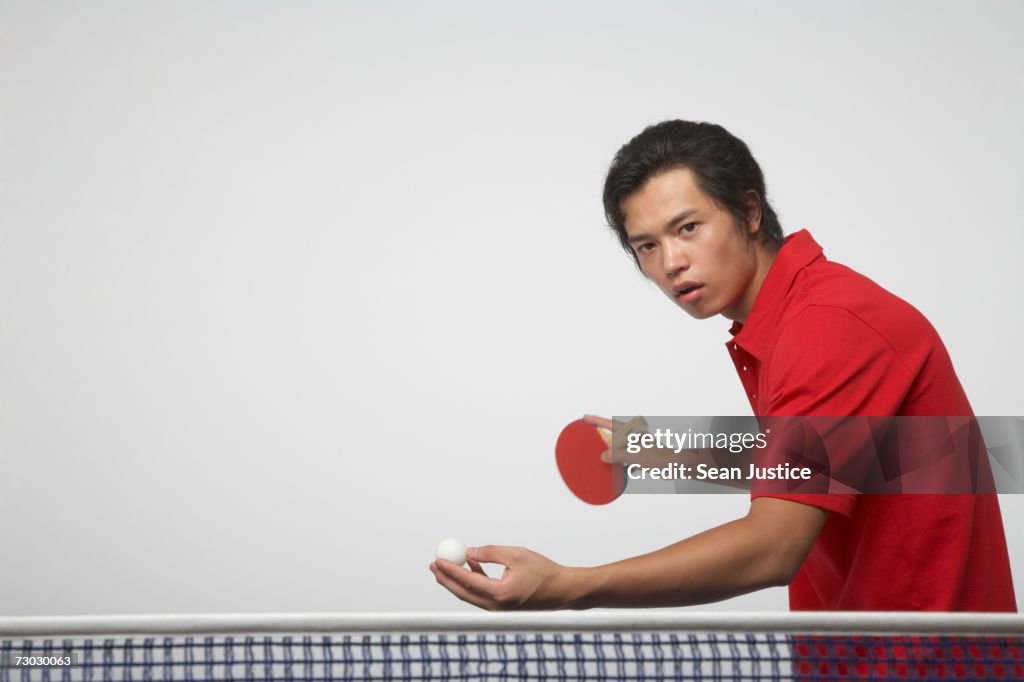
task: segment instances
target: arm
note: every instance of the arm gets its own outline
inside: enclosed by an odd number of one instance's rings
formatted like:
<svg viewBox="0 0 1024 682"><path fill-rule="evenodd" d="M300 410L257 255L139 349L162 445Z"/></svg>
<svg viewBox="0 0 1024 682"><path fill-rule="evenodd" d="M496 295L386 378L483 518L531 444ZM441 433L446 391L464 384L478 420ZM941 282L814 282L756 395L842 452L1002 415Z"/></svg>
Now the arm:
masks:
<svg viewBox="0 0 1024 682"><path fill-rule="evenodd" d="M753 501L747 516L706 531L654 552L592 569L577 569L570 588L576 608L616 607L683 606L718 601L767 587L785 585L791 582L813 544L827 516L827 512L817 508L785 500L758 498Z"/></svg>
<svg viewBox="0 0 1024 682"><path fill-rule="evenodd" d="M651 553L593 568L568 568L557 564L536 553L520 548L487 546L471 550L470 571L440 559L430 565L439 583L463 600L489 610L522 609L677 606L712 602L771 586L784 585L791 581L813 544L828 513L823 510L787 500L757 498L746 516ZM507 567L500 579L489 578L483 571L479 562L500 563Z"/></svg>

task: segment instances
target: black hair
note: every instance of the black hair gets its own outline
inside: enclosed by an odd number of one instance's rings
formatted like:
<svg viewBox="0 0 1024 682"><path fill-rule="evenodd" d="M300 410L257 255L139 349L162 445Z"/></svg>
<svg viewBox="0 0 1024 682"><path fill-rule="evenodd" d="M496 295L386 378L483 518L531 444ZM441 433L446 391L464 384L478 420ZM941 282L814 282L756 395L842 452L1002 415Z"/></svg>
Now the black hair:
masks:
<svg viewBox="0 0 1024 682"><path fill-rule="evenodd" d="M637 255L630 245L625 227L625 216L621 205L624 200L639 190L654 176L674 168L683 167L690 169L701 191L732 214L738 228L746 235L749 224L747 205L750 189L758 194L761 209L760 242L775 251L783 244L783 232L777 216L767 199L762 171L745 143L718 124L677 120L669 120L648 127L618 150L606 176L603 195L604 209L609 225L616 234L623 248L640 268Z"/></svg>

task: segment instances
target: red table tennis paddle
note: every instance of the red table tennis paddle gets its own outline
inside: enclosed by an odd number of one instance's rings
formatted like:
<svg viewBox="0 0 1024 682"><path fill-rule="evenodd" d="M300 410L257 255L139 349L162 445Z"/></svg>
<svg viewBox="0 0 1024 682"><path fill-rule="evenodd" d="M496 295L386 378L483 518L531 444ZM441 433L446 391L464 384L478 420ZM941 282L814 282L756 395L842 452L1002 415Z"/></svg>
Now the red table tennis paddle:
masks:
<svg viewBox="0 0 1024 682"><path fill-rule="evenodd" d="M595 505L602 505L612 502L622 494L625 486L625 478L622 466L601 461L600 454L610 448L598 431L597 426L578 420L567 425L559 435L555 450L557 466L562 477L567 486L578 498L587 503Z"/></svg>

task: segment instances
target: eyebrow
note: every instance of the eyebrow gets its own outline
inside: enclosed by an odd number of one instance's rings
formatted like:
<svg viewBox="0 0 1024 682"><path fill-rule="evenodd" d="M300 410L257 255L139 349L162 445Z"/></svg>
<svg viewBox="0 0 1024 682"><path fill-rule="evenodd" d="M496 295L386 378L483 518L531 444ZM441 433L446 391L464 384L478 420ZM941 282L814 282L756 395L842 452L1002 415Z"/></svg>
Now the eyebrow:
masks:
<svg viewBox="0 0 1024 682"><path fill-rule="evenodd" d="M693 208L688 208L680 212L665 223L662 229L667 230L677 223L690 217L699 211L699 209ZM632 244L651 239L650 235L646 234L638 234L629 238L629 243Z"/></svg>

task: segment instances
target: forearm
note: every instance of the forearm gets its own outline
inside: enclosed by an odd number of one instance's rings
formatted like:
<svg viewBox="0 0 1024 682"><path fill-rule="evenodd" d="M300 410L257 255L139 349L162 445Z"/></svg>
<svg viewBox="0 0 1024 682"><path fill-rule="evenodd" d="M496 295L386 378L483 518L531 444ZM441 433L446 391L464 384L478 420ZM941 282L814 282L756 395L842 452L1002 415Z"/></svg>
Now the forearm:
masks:
<svg viewBox="0 0 1024 682"><path fill-rule="evenodd" d="M593 568L567 569L565 593L570 601L569 608L681 606L718 601L768 587L789 584L824 522L825 513L815 514L806 525L792 534L783 534L781 525L773 532L766 532L765 520L749 515L648 554Z"/></svg>

